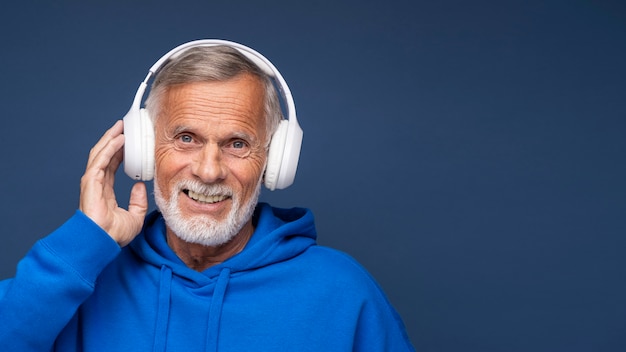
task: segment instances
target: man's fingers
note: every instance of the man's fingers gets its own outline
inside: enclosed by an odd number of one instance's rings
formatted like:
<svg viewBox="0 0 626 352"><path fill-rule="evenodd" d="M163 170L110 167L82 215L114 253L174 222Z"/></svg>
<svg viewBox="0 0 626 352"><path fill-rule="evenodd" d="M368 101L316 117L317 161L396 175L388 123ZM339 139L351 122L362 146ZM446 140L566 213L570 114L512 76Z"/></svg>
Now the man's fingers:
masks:
<svg viewBox="0 0 626 352"><path fill-rule="evenodd" d="M132 187L130 196L128 212L139 219L143 222L143 218L144 218L147 212L148 208L148 200L146 187L143 182L137 182Z"/></svg>
<svg viewBox="0 0 626 352"><path fill-rule="evenodd" d="M123 147L124 143L123 122L119 120L107 131L103 135L90 152L86 170L81 180L80 210L107 232L120 246L125 246L140 232L148 207L148 198L145 184L137 183L132 187L128 211L118 207L114 190L115 174L123 159Z"/></svg>
<svg viewBox="0 0 626 352"><path fill-rule="evenodd" d="M111 165L120 164L122 160L122 154L117 152L121 151L124 144L124 135L118 135L109 139L108 139L97 149L92 150L92 153L88 162L88 167L94 167L100 169L106 169Z"/></svg>
<svg viewBox="0 0 626 352"><path fill-rule="evenodd" d="M124 143L123 129L123 125L122 121L118 121L109 129L105 133L91 150L89 156L87 167L95 167L101 169L108 167L112 160L115 159L113 164L117 163L117 164L121 163L122 154L117 152L121 150Z"/></svg>
<svg viewBox="0 0 626 352"><path fill-rule="evenodd" d="M121 162L123 157L122 147L124 143L123 129L123 125L122 121L117 121L110 129L106 131L90 152L85 174L81 177L81 191L79 207L85 214L91 218L102 227L105 228L115 220L110 217L117 207L117 204L113 188L115 173Z"/></svg>

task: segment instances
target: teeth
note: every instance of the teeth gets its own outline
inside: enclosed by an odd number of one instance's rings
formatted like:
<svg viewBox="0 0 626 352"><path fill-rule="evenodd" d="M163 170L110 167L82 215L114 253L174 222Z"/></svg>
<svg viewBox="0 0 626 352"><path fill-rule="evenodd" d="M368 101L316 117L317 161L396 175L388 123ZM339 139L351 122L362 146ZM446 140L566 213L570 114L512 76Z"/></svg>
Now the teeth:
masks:
<svg viewBox="0 0 626 352"><path fill-rule="evenodd" d="M215 195L213 196L201 194L189 190L188 193L189 197L196 201L204 203L214 203L225 200L228 197L224 195Z"/></svg>

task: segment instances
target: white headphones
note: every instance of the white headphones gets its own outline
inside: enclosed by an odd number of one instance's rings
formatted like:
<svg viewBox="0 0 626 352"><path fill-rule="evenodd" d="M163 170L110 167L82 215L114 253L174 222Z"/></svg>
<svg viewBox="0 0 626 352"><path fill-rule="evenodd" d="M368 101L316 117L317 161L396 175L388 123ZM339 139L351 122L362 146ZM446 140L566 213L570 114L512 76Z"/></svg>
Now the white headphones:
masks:
<svg viewBox="0 0 626 352"><path fill-rule="evenodd" d="M130 111L123 117L125 138L124 157L124 172L133 179L147 181L152 179L154 175L154 131L152 122L146 110L141 107L143 96L150 78L170 59L183 51L193 47L225 45L234 48L255 64L265 73L274 79L287 110L287 118L281 121L278 128L271 138L264 178L264 184L269 190L284 189L293 183L297 169L303 134L296 117L295 106L290 90L281 74L271 62L255 50L237 43L221 40L207 40L190 41L173 49L163 56L151 67L147 76L140 85L136 93Z"/></svg>

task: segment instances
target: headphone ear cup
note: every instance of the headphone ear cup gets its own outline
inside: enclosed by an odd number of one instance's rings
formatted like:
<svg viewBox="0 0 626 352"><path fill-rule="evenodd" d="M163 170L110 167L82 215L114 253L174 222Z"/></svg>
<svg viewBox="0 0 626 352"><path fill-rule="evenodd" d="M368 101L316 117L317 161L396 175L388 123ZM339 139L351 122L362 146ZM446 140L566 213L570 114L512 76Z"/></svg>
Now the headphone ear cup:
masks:
<svg viewBox="0 0 626 352"><path fill-rule="evenodd" d="M264 185L270 190L275 190L277 185L283 157L287 137L288 125L288 121L282 119L277 129L272 136L268 153L268 158L264 178Z"/></svg>
<svg viewBox="0 0 626 352"><path fill-rule="evenodd" d="M142 164L141 125L140 110L133 107L128 112L123 118L125 142L124 147L124 172L130 177L135 180L141 180L142 176Z"/></svg>
<svg viewBox="0 0 626 352"><path fill-rule="evenodd" d="M145 108L140 110L141 128L141 142L142 146L141 150L142 154L141 161L142 175L141 179L145 181L153 180L155 167L154 160L154 152L155 144L154 127L148 112Z"/></svg>
<svg viewBox="0 0 626 352"><path fill-rule="evenodd" d="M133 179L147 181L152 179L154 174L154 131L152 123L148 113L143 109L131 109L123 119L124 123L124 134L125 138L124 153L124 170L127 175Z"/></svg>

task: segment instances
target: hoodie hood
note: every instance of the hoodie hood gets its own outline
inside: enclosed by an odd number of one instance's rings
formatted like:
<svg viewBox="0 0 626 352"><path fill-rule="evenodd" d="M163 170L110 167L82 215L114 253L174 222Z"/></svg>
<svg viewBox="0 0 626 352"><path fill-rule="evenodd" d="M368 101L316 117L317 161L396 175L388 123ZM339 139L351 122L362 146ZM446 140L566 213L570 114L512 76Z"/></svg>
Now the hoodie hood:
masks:
<svg viewBox="0 0 626 352"><path fill-rule="evenodd" d="M167 244L165 234L165 223L161 214L157 211L153 212L147 217L143 230L130 245L131 250L145 261L159 268L165 265L171 269L173 274L202 285L206 283L205 279L212 280L219 276L223 268L227 268L233 273L250 270L286 260L298 255L316 242L316 232L313 215L310 210L302 208L282 209L273 207L265 203L259 203L253 215L253 220L256 224L254 233L242 251L224 262L209 268L202 272L197 272L184 264Z"/></svg>
<svg viewBox="0 0 626 352"><path fill-rule="evenodd" d="M242 251L224 262L209 268L202 272L198 272L186 266L166 243L165 222L160 213L154 212L147 217L143 230L130 245L130 250L159 271L158 299L153 351L165 351L167 345L168 327L171 311L173 285L180 285L195 288L207 288L207 299L210 295L209 312L207 319L207 337L205 351L217 351L220 322L223 304L231 276L239 272L249 271L293 258L315 244L316 236L313 216L310 210L300 208L286 209L275 208L261 202L257 207L252 219L256 224L254 233Z"/></svg>

